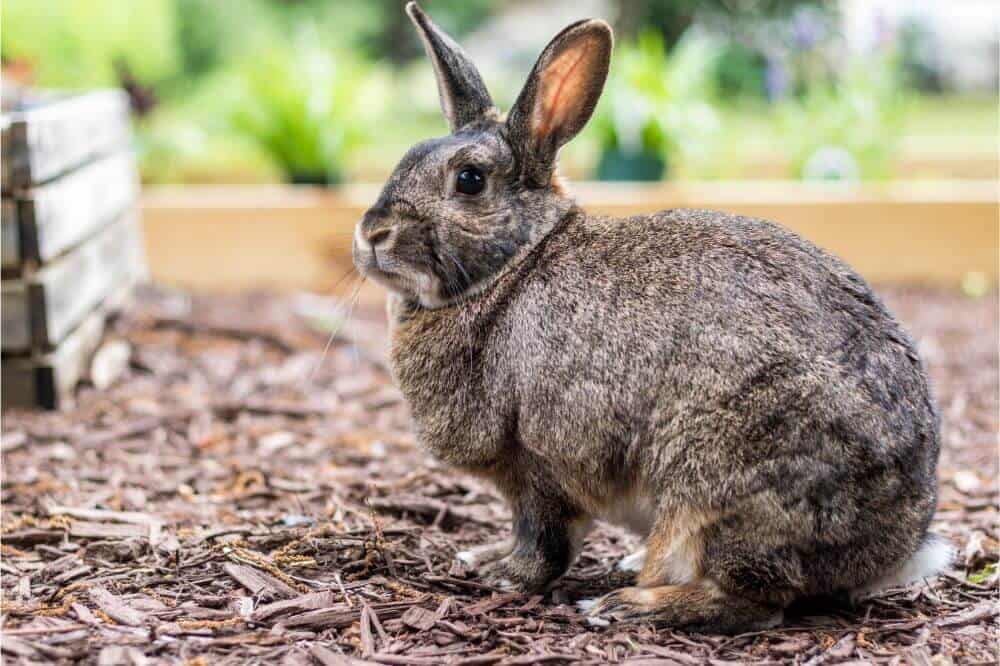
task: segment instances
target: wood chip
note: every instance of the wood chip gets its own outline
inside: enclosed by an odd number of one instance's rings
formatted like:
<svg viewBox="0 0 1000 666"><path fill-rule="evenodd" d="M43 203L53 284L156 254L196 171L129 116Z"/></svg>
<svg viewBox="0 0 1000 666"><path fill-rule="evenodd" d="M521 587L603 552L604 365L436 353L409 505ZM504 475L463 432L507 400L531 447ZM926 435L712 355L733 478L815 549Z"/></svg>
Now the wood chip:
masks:
<svg viewBox="0 0 1000 666"><path fill-rule="evenodd" d="M107 615L118 623L131 626L140 626L144 624L147 618L146 614L131 607L103 587L95 586L90 588L89 593L91 600Z"/></svg>
<svg viewBox="0 0 1000 666"><path fill-rule="evenodd" d="M119 523L104 523L73 521L70 526L69 533L71 537L99 539L120 539L148 537L151 529L146 525Z"/></svg>
<svg viewBox="0 0 1000 666"><path fill-rule="evenodd" d="M260 606L254 612L252 616L255 621L261 622L280 615L288 615L300 613L310 610L333 607L341 595L332 591L321 591L323 592L308 593L289 599L274 602Z"/></svg>
<svg viewBox="0 0 1000 666"><path fill-rule="evenodd" d="M1000 614L1000 605L995 601L984 601L969 609L957 615L945 618L940 620L936 623L938 627L954 628L976 623L990 619Z"/></svg>
<svg viewBox="0 0 1000 666"><path fill-rule="evenodd" d="M439 619L437 613L418 606L414 606L406 610L401 617L403 624L419 631L426 631L434 627Z"/></svg>
<svg viewBox="0 0 1000 666"><path fill-rule="evenodd" d="M300 594L296 589L266 572L257 569L251 566L229 562L223 565L224 571L254 595L264 592L269 592L277 597L285 599L295 597Z"/></svg>
<svg viewBox="0 0 1000 666"><path fill-rule="evenodd" d="M472 615L484 614L503 607L516 600L524 598L522 594L515 592L509 592L500 594L492 598L484 600L468 606L464 609L467 614Z"/></svg>

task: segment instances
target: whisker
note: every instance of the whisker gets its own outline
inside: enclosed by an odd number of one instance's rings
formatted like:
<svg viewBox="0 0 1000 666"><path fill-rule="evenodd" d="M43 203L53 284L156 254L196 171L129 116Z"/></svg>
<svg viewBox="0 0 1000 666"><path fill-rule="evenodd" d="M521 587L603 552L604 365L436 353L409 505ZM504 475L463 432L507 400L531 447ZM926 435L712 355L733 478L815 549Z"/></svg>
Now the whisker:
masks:
<svg viewBox="0 0 1000 666"><path fill-rule="evenodd" d="M347 271L336 280L335 281L330 288L331 292L335 291L343 282L347 278L353 274L357 272L357 268L352 264Z"/></svg>
<svg viewBox="0 0 1000 666"><path fill-rule="evenodd" d="M349 312L347 317L341 316L339 322L332 327L320 358L314 365L309 374L307 380L307 384L311 384L316 373L324 362L329 352L336 337L345 326L350 314ZM354 294L357 294L365 279L365 275L360 275L360 279L357 286L354 290ZM337 282L343 282L343 278ZM339 312L344 308L338 308ZM352 274L349 271L348 275ZM352 311L354 306L351 306Z"/></svg>
<svg viewBox="0 0 1000 666"><path fill-rule="evenodd" d="M345 323L349 321L353 314L354 309L360 297L360 291L368 276L362 274L361 279L355 288L351 297L348 312L344 319ZM351 345L354 355L354 365L356 369L360 363L360 357L359 348L356 335L354 333L353 329L347 329L351 339Z"/></svg>

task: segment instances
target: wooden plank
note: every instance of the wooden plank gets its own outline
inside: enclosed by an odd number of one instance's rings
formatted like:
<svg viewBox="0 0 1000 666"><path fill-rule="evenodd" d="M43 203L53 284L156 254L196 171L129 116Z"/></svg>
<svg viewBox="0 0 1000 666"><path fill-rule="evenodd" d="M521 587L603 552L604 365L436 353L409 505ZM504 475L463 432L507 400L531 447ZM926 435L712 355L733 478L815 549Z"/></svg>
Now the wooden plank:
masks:
<svg viewBox="0 0 1000 666"><path fill-rule="evenodd" d="M32 336L31 309L28 284L22 281L4 281L0 290L0 320L2 324L0 340L3 350L26 350L31 346Z"/></svg>
<svg viewBox="0 0 1000 666"><path fill-rule="evenodd" d="M40 357L4 358L2 364L2 392L0 398L4 409L11 407L57 409L64 405L78 382L85 376L90 357L99 345L105 328L106 313L99 310L86 319L54 352Z"/></svg>
<svg viewBox="0 0 1000 666"><path fill-rule="evenodd" d="M880 283L914 282L956 286L968 272L980 272L995 283L998 263L997 184L989 181L944 181L936 182L899 182L886 185L846 186L782 182L696 183L680 185L574 184L578 200L593 213L631 215L682 206L720 209L776 221L842 257L868 279ZM329 190L287 187L146 187L141 199L151 273L155 281L193 289L232 290L259 288L328 290L350 268L350 246L354 224L377 196L379 187L358 185ZM382 291L373 287L370 293L376 298Z"/></svg>
<svg viewBox="0 0 1000 666"><path fill-rule="evenodd" d="M79 381L87 375L91 360L102 339L106 320L112 314L125 306L135 285L147 278L142 252L140 235L136 233L132 238L132 246L126 255L132 257L129 270L115 288L91 314L51 352L34 354L26 357L4 356L2 363L2 389L0 399L4 408L12 407L58 409L71 402L73 390ZM5 318L9 310L5 301L3 311ZM6 344L6 321L3 338Z"/></svg>
<svg viewBox="0 0 1000 666"><path fill-rule="evenodd" d="M102 158L60 178L43 185L31 187L4 199L3 235L5 246L3 252L3 270L8 273L18 271L24 262L47 263L115 219L138 195L137 171L132 151L122 151ZM14 240L8 245L8 236Z"/></svg>
<svg viewBox="0 0 1000 666"><path fill-rule="evenodd" d="M27 278L8 281L3 283L2 348L5 352L53 348L90 312L120 285L126 282L142 265L141 235L135 211L131 211L103 230L94 238ZM25 344L25 325L30 327L29 344Z"/></svg>
<svg viewBox="0 0 1000 666"><path fill-rule="evenodd" d="M30 100L24 109L3 114L2 133L2 185L5 192L45 182L81 165L99 155L107 154L127 145L130 140L130 108L127 94L119 89L98 91L56 99Z"/></svg>
<svg viewBox="0 0 1000 666"><path fill-rule="evenodd" d="M17 213L17 204L14 199L4 197L0 209L0 254L2 254L2 266L5 272L8 267L20 265L20 238Z"/></svg>
<svg viewBox="0 0 1000 666"><path fill-rule="evenodd" d="M0 399L4 408L12 407L58 409L70 402L74 387L88 374L91 360L102 339L107 318L126 305L135 285L145 279L145 267L138 263L126 282L108 297L98 310L91 314L51 353L26 357L5 357L2 363L2 388Z"/></svg>

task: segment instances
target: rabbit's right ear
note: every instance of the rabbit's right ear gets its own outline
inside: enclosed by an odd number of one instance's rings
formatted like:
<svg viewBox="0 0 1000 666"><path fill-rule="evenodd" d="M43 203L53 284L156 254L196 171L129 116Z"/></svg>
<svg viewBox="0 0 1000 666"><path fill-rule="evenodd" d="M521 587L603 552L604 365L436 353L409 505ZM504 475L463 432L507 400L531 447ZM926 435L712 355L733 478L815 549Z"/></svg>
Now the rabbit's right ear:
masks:
<svg viewBox="0 0 1000 666"><path fill-rule="evenodd" d="M549 183L559 149L582 129L591 116L602 91L609 69L613 40L611 27L604 20L588 19L570 25L557 35L540 55L507 119L508 136L512 147L519 159L522 180L535 188Z"/></svg>
<svg viewBox="0 0 1000 666"><path fill-rule="evenodd" d="M416 27L435 72L442 109L452 131L456 131L467 124L484 117L493 109L493 102L478 71L462 48L433 22L415 2L411 1L406 6L406 12Z"/></svg>

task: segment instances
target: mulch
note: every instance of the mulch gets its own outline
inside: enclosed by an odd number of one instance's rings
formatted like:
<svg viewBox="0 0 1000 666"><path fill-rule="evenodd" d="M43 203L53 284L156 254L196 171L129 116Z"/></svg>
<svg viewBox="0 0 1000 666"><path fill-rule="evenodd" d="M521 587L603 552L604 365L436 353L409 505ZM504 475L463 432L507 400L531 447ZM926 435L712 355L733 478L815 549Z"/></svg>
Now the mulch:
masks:
<svg viewBox="0 0 1000 666"><path fill-rule="evenodd" d="M185 664L521 664L548 663L712 664L741 663L997 663L998 619L998 312L996 294L977 300L935 290L895 289L881 292L917 338L932 374L943 417L940 506L932 529L953 541L959 554L954 568L928 586L895 590L851 607L830 601L793 607L781 628L732 636L702 635L635 625L589 626L573 602L627 583L614 564L636 544L628 534L606 526L596 532L566 577L547 594L527 597L492 590L452 559L457 550L503 537L508 511L489 486L439 465L416 447L405 405L390 382L384 360L386 334L378 311L359 307L348 320L335 301L309 296L240 295L190 298L178 293L147 292L131 313L115 322L113 335L131 346L131 362L120 380L105 391L81 387L73 409L47 414L9 411L3 414L2 559L2 652L9 663ZM337 332L324 354L328 330Z"/></svg>

